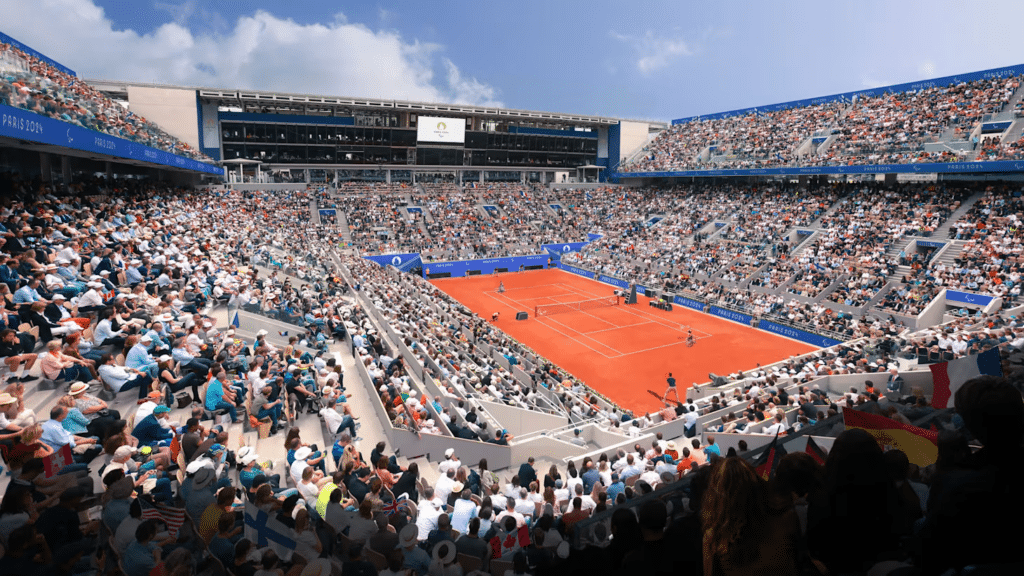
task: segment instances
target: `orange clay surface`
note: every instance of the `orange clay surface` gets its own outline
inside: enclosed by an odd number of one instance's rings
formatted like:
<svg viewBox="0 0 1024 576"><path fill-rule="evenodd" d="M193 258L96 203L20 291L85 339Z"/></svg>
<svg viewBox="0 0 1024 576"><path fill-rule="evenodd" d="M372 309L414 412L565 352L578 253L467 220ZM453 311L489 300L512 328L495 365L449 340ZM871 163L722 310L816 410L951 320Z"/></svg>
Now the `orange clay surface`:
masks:
<svg viewBox="0 0 1024 576"><path fill-rule="evenodd" d="M669 312L650 307L646 297L638 295L638 304L626 306L622 297L619 305L534 317L535 306L579 301L611 296L614 287L557 269L547 269L518 273L431 280L433 284L465 305L478 315L489 320L494 312L500 312L497 326L619 405L637 412L655 411L665 406L647 390L664 394L668 372L673 372L682 401L692 382L707 382L709 372L724 374L755 368L756 364L766 364L817 349L812 346L680 306ZM692 330L696 341L693 347L686 347L687 330ZM528 311L529 320L515 320L516 311ZM498 293L499 281L504 283L505 294Z"/></svg>

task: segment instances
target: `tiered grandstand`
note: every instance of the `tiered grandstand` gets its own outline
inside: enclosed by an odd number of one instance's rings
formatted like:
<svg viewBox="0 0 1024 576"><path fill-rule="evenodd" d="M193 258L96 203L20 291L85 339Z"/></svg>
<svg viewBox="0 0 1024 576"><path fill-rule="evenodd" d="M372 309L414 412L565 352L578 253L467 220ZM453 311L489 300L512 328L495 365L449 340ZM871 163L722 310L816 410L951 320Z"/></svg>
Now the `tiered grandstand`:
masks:
<svg viewBox="0 0 1024 576"><path fill-rule="evenodd" d="M484 573L1014 574L1022 569L1006 519L1018 518L1023 406L1024 326L1020 325L1022 191L1020 67L659 124L609 118L445 105L90 81L8 36L0 46L0 260L2 389L0 393L0 573L213 574ZM675 329L665 353L681 374L697 355L730 360L696 382L646 382L632 373L588 379L549 357L572 338L528 344L518 328L546 321L572 331L572 314L602 322L627 313L646 339ZM480 296L492 308L529 302L527 320L483 315L445 290L461 276L493 276ZM550 273L560 297L513 300L506 293ZM764 338L803 345L801 353L756 362ZM594 335L568 355L584 356L603 346L624 358L639 352ZM463 142L432 143L422 124L435 131L464 126ZM742 336L720 351L711 322L727 322ZM575 291L569 277L603 287L602 294Z"/></svg>

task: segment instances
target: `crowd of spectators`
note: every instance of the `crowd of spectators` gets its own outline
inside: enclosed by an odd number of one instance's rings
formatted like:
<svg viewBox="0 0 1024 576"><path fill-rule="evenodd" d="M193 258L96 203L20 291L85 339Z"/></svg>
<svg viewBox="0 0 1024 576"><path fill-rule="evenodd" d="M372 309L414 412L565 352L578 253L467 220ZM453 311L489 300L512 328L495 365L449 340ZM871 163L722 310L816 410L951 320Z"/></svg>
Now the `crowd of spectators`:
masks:
<svg viewBox="0 0 1024 576"><path fill-rule="evenodd" d="M772 167L953 162L967 160L966 153L949 150L928 152L922 146L945 135L951 140L966 140L971 130L983 117L1003 110L1019 87L1020 76L977 80L902 92L858 97L852 102L816 104L776 111L754 111L741 115L712 119L696 119L671 126L646 147L640 157L620 167L623 172L710 170L725 168L755 169ZM1004 148L1001 155L1014 156L1020 145ZM820 155L816 148L831 139ZM803 143L813 137L817 138L801 150ZM987 154L984 159L1009 159L1005 157L992 158Z"/></svg>
<svg viewBox="0 0 1024 576"><path fill-rule="evenodd" d="M109 135L135 142L174 154L209 163L214 161L188 144L173 137L158 126L110 99L80 79L70 75L9 44L0 43L0 104L23 109Z"/></svg>

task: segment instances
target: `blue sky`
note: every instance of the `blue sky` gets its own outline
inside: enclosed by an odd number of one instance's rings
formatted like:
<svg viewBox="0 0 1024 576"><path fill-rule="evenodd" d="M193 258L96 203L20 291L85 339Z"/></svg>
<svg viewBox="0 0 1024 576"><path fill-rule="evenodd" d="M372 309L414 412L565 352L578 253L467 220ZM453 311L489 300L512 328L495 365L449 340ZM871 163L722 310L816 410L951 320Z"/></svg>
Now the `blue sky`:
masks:
<svg viewBox="0 0 1024 576"><path fill-rule="evenodd" d="M663 120L1024 63L1024 36L1003 22L1024 22L1024 2L964 2L959 0L830 2L631 2L597 0L584 3L528 0L517 2L361 2L165 0L0 0L1 30L78 71L83 77L231 88L248 88L328 95L471 103L537 110Z"/></svg>

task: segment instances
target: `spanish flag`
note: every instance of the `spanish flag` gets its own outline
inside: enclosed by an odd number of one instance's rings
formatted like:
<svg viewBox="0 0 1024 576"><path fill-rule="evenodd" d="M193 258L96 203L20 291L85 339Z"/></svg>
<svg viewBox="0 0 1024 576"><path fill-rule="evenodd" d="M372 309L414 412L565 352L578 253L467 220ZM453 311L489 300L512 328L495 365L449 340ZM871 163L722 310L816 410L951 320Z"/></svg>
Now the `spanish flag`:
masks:
<svg viewBox="0 0 1024 576"><path fill-rule="evenodd" d="M937 432L904 424L885 417L847 408L843 410L844 421L847 428L859 428L865 430L874 437L884 451L895 449L903 451L907 456L910 462L921 467L934 463L937 459Z"/></svg>

